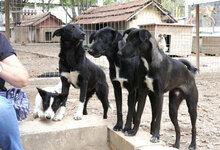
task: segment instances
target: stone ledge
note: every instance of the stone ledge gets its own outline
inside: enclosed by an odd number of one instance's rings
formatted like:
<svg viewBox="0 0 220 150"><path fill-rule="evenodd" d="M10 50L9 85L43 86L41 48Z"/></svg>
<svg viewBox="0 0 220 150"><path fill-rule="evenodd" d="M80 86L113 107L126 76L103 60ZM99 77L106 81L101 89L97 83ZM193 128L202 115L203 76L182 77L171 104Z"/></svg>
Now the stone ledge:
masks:
<svg viewBox="0 0 220 150"><path fill-rule="evenodd" d="M149 142L151 136L146 132L140 129L135 137L130 137L126 136L121 132L116 132L112 130L112 124L110 123L110 119L104 120L102 117L94 115L89 115L87 116L83 116L83 120L76 121L71 117L65 117L62 121L58 122L50 121L41 121L37 119L33 121L29 121L19 122L21 137L22 142L24 149L29 150L143 150L147 149L156 150L167 150L172 148L166 146L164 142L157 143L157 144Z"/></svg>

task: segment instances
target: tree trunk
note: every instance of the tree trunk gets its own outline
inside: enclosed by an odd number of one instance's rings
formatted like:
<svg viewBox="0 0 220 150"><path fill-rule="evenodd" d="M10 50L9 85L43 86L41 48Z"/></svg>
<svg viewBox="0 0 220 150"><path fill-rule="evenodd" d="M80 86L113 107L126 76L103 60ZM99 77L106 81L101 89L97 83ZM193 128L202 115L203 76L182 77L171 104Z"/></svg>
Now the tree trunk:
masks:
<svg viewBox="0 0 220 150"><path fill-rule="evenodd" d="M161 0L157 0L157 2L161 4Z"/></svg>
<svg viewBox="0 0 220 150"><path fill-rule="evenodd" d="M76 13L75 8L75 4L74 0L70 0L71 2L72 15L72 19L71 17L72 21L74 21L76 20Z"/></svg>
<svg viewBox="0 0 220 150"><path fill-rule="evenodd" d="M23 12L22 11L22 10L24 6L27 1L28 0L19 0L13 1L15 0L10 0L10 8L12 12L13 21L14 25L20 24L21 20L21 16Z"/></svg>

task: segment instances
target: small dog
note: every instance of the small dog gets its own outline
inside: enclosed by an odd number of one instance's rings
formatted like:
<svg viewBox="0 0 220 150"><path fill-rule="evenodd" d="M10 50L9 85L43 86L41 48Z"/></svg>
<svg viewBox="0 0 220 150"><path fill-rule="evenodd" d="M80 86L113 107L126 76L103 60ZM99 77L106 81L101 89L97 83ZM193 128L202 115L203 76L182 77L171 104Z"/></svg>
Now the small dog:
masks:
<svg viewBox="0 0 220 150"><path fill-rule="evenodd" d="M139 127L141 116L143 112L147 94L152 94L151 100L155 102L152 106L152 114L151 133L152 135L151 142L159 142L159 135L161 118L163 102L163 96L165 92L169 92L169 113L171 120L174 125L176 133L176 141L174 145L175 148L179 148L180 142L180 129L178 123L177 114L180 103L185 99L187 104L191 120L192 128L192 140L189 149L192 150L196 149L196 124L197 112L198 92L194 77L194 74L196 70L188 61L184 60L180 60L180 61L173 59L167 55L159 48L155 38L151 35L149 31L144 29L137 29L130 32L126 40L126 44L119 51L120 55L127 58L128 57L139 56L141 61L139 66L138 73L139 77L138 86L138 103L137 114L133 130L128 131L130 135L135 135ZM145 72L143 72L143 68L145 68Z"/></svg>
<svg viewBox="0 0 220 150"><path fill-rule="evenodd" d="M76 88L80 89L79 105L78 106L77 111L74 115L74 120L78 120L82 119L82 116L87 114L86 108L88 100L89 100L95 92L102 104L104 109L104 113L103 118L106 119L107 115L108 107L112 108L108 100L108 91L109 93L108 85L106 81L106 77L104 71L85 57L85 51L82 46L82 43L85 38L85 33L82 28L78 25L74 24L69 24L64 27L57 30L53 33L53 37L56 36L61 36L60 42L61 48L59 55L59 70L60 76L62 83L62 93L67 94L68 96L70 85ZM66 104L67 97L64 101L63 106L67 105Z"/></svg>
<svg viewBox="0 0 220 150"><path fill-rule="evenodd" d="M206 6L201 8L200 8L199 12L204 18L207 22L210 27L211 25L211 21L214 25L215 23L215 21L213 17L212 18L212 14L216 14L217 13L216 8L217 7L211 6ZM192 21L196 19L196 9L194 9L191 11L190 18L189 17L188 22L192 24Z"/></svg>
<svg viewBox="0 0 220 150"><path fill-rule="evenodd" d="M159 36L158 40L158 44L159 48L163 50L164 52L168 52L168 47L166 45L166 40L165 39L166 35L164 34L159 34L158 38Z"/></svg>
<svg viewBox="0 0 220 150"><path fill-rule="evenodd" d="M123 36L117 31L112 28L108 27L104 27L104 28L92 33L88 41L92 44L88 52L94 57L106 56L109 62L109 66L110 78L114 88L115 99L117 108L117 122L113 129L116 131L118 131L122 130L122 128L125 133L129 130L131 129L132 117L133 117L132 113L134 110L134 106L136 102L136 92L137 90L135 84L136 84L135 80L136 76L137 68L139 64L139 60L138 57L131 58L125 59L121 59L117 54L118 50L118 46L123 45L123 39L122 41ZM128 112L126 124L123 129L122 111L122 88L126 88L128 91Z"/></svg>
<svg viewBox="0 0 220 150"><path fill-rule="evenodd" d="M33 113L33 117L35 118L46 119L50 120L51 119L55 121L60 121L64 117L65 111L66 110L65 106L62 106L63 101L64 102L66 95L64 94L60 94L62 85L60 81L55 87L47 87L43 89L37 88L38 92L38 93L35 98L35 107Z"/></svg>

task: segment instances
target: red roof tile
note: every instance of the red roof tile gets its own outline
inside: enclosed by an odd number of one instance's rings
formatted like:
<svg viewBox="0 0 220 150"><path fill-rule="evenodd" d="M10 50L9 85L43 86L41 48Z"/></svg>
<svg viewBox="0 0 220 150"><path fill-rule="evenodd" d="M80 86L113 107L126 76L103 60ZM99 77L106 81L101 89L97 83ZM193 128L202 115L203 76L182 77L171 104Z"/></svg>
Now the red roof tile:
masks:
<svg viewBox="0 0 220 150"><path fill-rule="evenodd" d="M21 26L29 26L33 25L42 19L47 17L51 16L58 20L60 22L62 23L60 24L63 24L62 20L59 19L53 15L49 12L45 12L47 13L43 13L36 15L24 15L21 21L20 27Z"/></svg>

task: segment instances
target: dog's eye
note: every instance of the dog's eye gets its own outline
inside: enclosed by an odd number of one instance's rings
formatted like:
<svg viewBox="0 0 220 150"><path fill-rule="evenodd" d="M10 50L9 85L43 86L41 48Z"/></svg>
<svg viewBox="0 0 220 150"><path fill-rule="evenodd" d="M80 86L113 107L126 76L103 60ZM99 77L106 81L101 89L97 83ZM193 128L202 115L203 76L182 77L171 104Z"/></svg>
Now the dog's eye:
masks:
<svg viewBox="0 0 220 150"><path fill-rule="evenodd" d="M104 41L106 39L102 36L101 35L100 40Z"/></svg>

